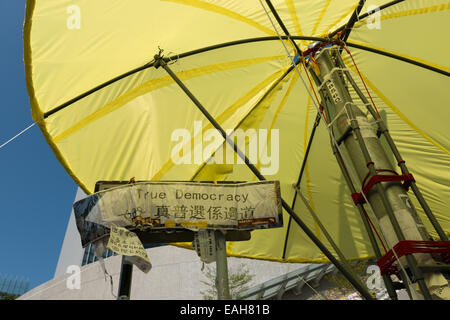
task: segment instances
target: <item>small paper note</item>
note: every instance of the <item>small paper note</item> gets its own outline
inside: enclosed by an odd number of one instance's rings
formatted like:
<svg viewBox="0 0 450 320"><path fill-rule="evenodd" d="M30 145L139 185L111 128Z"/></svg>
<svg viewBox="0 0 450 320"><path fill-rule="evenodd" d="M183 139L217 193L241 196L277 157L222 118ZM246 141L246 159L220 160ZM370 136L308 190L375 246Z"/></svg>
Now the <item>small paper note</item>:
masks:
<svg viewBox="0 0 450 320"><path fill-rule="evenodd" d="M118 254L130 257L129 260L134 264L142 271L146 273L151 270L151 264L146 252L140 240L136 234L122 227L112 226L110 232L110 236L107 247Z"/></svg>

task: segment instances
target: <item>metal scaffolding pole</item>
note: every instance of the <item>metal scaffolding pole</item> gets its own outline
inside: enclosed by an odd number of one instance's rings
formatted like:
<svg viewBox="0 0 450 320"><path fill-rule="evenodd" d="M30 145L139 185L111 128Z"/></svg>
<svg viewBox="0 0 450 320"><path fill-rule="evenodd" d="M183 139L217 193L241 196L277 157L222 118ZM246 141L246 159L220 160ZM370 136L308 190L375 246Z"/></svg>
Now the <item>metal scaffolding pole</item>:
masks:
<svg viewBox="0 0 450 320"><path fill-rule="evenodd" d="M378 115L368 100L359 88L348 70L344 70L346 77L363 103L366 105L368 110L374 119L376 119L379 134L383 134L403 174L408 174L410 173L407 167L386 126L382 120ZM432 212L419 189L415 181L412 181L410 186L418 201L427 216L427 217L442 241L447 241L448 239L443 229ZM346 67L340 55L336 55L336 61L342 69ZM431 238L423 227L419 229L424 237ZM419 226L423 224L418 215L416 213L414 217Z"/></svg>
<svg viewBox="0 0 450 320"><path fill-rule="evenodd" d="M366 211L361 203L358 203L357 206L359 212L367 233L376 257L378 261L382 256L381 252L376 239L374 233L368 220L367 212ZM350 175L340 154L337 147L333 142L330 136L330 142L333 153L336 158L338 164L340 168L347 185L351 193L356 193L356 190L352 181ZM389 297L393 300L399 300L393 284L392 280L389 275L383 273L382 277L383 281L388 292ZM323 103L321 104L327 106L324 108L327 118L330 119L330 116L328 112L330 108L329 103L331 103L323 94L321 91L320 93ZM313 72L312 74L316 82L318 80L317 76ZM330 129L333 136L334 136L334 129L331 125ZM380 243L383 239L379 239Z"/></svg>
<svg viewBox="0 0 450 320"><path fill-rule="evenodd" d="M344 80L344 73L349 77L340 62L339 50L335 50L335 56L331 52L334 48L323 48L316 58L320 71L314 78L322 93L331 103L326 105L328 114L332 115L334 119L330 119L330 126L334 126L341 135L337 142L343 144L358 177L360 183L364 186L365 182L376 176L381 172L392 175L396 174L375 132L371 126L366 116L356 105L353 101ZM416 210L410 204L406 191L400 181L376 182L371 189L367 192L366 197L378 220L386 238L391 247L400 241L408 239L415 240L428 240L425 236L427 231L418 223ZM406 254L405 259L413 278L412 282L417 283L425 299L430 300L432 298L424 279L422 271L419 267L416 258L413 254ZM403 279L405 284L407 279Z"/></svg>

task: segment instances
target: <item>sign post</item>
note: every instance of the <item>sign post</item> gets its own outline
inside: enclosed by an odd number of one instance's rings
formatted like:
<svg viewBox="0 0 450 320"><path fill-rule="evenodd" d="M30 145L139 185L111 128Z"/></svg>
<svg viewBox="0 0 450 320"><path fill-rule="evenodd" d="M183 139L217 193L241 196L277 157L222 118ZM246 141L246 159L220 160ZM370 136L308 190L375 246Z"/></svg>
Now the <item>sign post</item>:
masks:
<svg viewBox="0 0 450 320"><path fill-rule="evenodd" d="M216 230L214 234L215 235L216 261L216 284L218 295L218 300L230 300L231 298L229 287L228 268L227 262L226 247L226 242L225 235L220 230Z"/></svg>
<svg viewBox="0 0 450 320"><path fill-rule="evenodd" d="M131 287L132 279L133 266L126 258L126 256L122 256L121 268L119 282L119 286L118 291L117 300L129 300L130 298Z"/></svg>
<svg viewBox="0 0 450 320"><path fill-rule="evenodd" d="M202 261L208 263L216 261L216 283L218 291L218 299L225 300L232 299L229 290L226 248L226 241L241 241L250 239L250 231L256 229L276 228L282 226L282 205L279 181L237 182L224 182L220 183L204 182L163 181L123 182L97 182L96 190L97 192L77 202L73 206L83 246L109 237L108 248L116 252L118 249L123 256L118 299L129 299L133 264L144 272L149 272L151 265L141 243L163 243L191 241Z"/></svg>

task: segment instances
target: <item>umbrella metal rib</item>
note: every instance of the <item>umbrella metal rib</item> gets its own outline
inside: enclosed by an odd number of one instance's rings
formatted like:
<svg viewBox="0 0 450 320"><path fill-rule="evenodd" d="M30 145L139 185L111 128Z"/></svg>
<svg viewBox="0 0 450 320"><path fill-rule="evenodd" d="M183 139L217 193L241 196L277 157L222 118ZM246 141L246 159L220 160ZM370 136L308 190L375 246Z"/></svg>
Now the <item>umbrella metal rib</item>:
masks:
<svg viewBox="0 0 450 320"><path fill-rule="evenodd" d="M365 0L360 0L357 6L349 20L347 24L345 25L343 33L341 35L340 39L345 42L346 42L351 32L354 25L358 19L359 18L359 14L361 11L365 3Z"/></svg>
<svg viewBox="0 0 450 320"><path fill-rule="evenodd" d="M282 20L275 9L270 0L266 0L266 2L275 18L279 24L283 31L286 35L289 41L290 39L291 41L291 42L295 48L298 54L303 55L302 52L295 42L293 41L291 36L288 30L284 24Z"/></svg>
<svg viewBox="0 0 450 320"><path fill-rule="evenodd" d="M81 94L58 106L44 113L43 118L45 119L59 111L64 109L82 99L114 83L134 74L152 67L154 66L154 60L142 66L131 70L107 81ZM267 41L278 41L281 39L276 36L265 37L251 38L228 42L202 48L190 51L174 56L164 58L162 59L166 62L176 59L179 59L202 53L209 51L236 45ZM396 54L358 44L347 42L347 46L381 55L418 66L450 77L450 72L441 69L415 60L400 56ZM331 40L328 38L304 36L290 36L291 40L301 40L321 42L326 42ZM281 36L282 40L288 40L288 36Z"/></svg>
<svg viewBox="0 0 450 320"><path fill-rule="evenodd" d="M156 55L155 60L154 67L157 68L161 66L179 86L210 122L219 132L222 136L230 145L238 155L255 175L260 180L266 180L264 176L259 171L249 160L246 156L226 133L224 129L220 126L214 118L204 107L168 66L162 57ZM363 285L353 276L350 271L336 259L326 247L314 234L292 209L285 201L283 198L281 198L282 206L313 242L325 255L342 273L361 294L366 299L373 300L373 298Z"/></svg>
<svg viewBox="0 0 450 320"><path fill-rule="evenodd" d="M294 70L294 66L290 66L278 79L275 80L270 89L267 90L264 95L260 100L260 101L264 100L266 96L270 94L277 86L284 79ZM193 181L209 161L204 161L191 178ZM242 118L238 124L237 123L236 128L237 128L251 115L254 110L253 108L250 112L248 112L246 116ZM211 157L212 158L214 154L212 154ZM256 103L257 107L258 103Z"/></svg>
<svg viewBox="0 0 450 320"><path fill-rule="evenodd" d="M309 154L312 145L313 139L315 135L316 129L318 127L321 118L319 113L317 113L315 121L310 135L305 153L302 163L300 171L299 176L295 185L295 191L293 201L291 207L294 208L295 206L299 188L301 183L301 181ZM285 257L290 230L290 229L292 218L290 217L289 219L284 242L282 258L284 259Z"/></svg>
<svg viewBox="0 0 450 320"><path fill-rule="evenodd" d="M371 15L375 14L377 11L381 11L394 5L406 1L404 0L396 0L385 4L378 7L377 10L372 10L359 16L358 16L357 20L359 21L366 18ZM344 25L338 28L330 34L328 36L331 38L335 36L338 33L342 31L346 28L346 25Z"/></svg>

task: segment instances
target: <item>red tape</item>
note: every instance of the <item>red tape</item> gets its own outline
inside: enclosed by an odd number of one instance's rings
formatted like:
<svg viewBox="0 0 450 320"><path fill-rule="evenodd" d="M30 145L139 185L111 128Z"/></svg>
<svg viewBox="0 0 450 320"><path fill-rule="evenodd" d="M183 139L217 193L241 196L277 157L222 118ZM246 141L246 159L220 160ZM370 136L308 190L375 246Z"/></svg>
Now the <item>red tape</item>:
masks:
<svg viewBox="0 0 450 320"><path fill-rule="evenodd" d="M414 182L415 180L412 174L409 173L404 175L374 175L370 178L368 182L363 188L363 193L366 195L376 183L383 182L404 181L403 187L404 185L405 191L409 189L411 182ZM352 193L352 197L355 205L366 203L362 193Z"/></svg>
<svg viewBox="0 0 450 320"><path fill-rule="evenodd" d="M377 264L380 269L380 274L397 274L398 272L396 267L392 265L396 259L408 254L419 253L441 253L442 258L445 263L450 264L450 241L424 241L408 240L404 240L396 244L393 249L389 250L383 257L378 260Z"/></svg>

